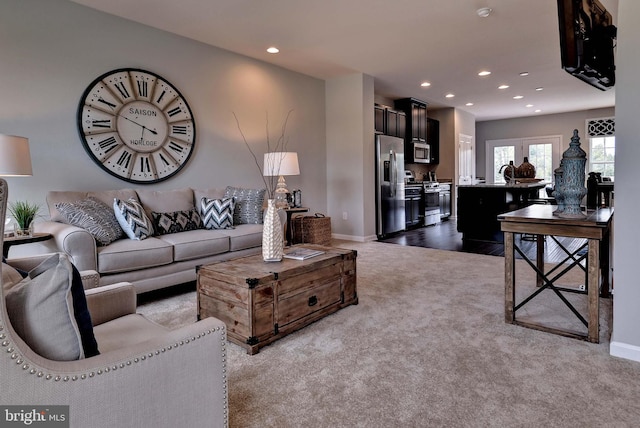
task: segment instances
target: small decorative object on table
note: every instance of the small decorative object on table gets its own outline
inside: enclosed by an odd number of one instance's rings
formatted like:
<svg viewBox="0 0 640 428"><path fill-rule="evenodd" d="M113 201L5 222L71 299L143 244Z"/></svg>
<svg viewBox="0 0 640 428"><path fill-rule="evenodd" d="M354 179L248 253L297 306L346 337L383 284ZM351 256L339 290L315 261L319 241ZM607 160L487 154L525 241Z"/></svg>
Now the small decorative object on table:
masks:
<svg viewBox="0 0 640 428"><path fill-rule="evenodd" d="M40 208L38 204L22 201L18 201L9 204L9 211L18 225L16 231L16 235L21 236L30 236L32 233L33 221L36 217Z"/></svg>
<svg viewBox="0 0 640 428"><path fill-rule="evenodd" d="M528 178L533 179L536 175L536 170L535 166L528 162L528 157L525 156L522 164L517 167L516 172L516 178Z"/></svg>
<svg viewBox="0 0 640 428"><path fill-rule="evenodd" d="M553 213L554 215L558 215L563 212L565 207L564 198L564 194L562 193L562 189L564 184L563 179L563 161L561 160L559 167L554 170L555 184L554 190L551 195L556 199L557 209Z"/></svg>
<svg viewBox="0 0 640 428"><path fill-rule="evenodd" d="M585 175L586 153L580 146L580 139L578 135L578 130L574 129L569 148L563 154L562 163L563 161L563 185L560 192L564 195L564 209L558 216L564 218L583 218L586 216L581 209L581 202L587 192L585 185Z"/></svg>

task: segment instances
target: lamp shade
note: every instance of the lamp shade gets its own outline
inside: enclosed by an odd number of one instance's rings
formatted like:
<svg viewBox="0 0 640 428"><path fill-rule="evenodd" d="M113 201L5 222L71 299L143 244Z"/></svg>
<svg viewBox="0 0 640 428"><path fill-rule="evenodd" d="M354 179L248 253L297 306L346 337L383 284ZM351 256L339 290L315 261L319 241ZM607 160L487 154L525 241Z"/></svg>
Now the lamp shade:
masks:
<svg viewBox="0 0 640 428"><path fill-rule="evenodd" d="M278 176L299 175L300 173L298 160L298 156L296 152L268 152L264 154L264 159L263 176Z"/></svg>
<svg viewBox="0 0 640 428"><path fill-rule="evenodd" d="M0 176L32 176L32 170L29 146L28 139L23 137L6 135L0 134Z"/></svg>

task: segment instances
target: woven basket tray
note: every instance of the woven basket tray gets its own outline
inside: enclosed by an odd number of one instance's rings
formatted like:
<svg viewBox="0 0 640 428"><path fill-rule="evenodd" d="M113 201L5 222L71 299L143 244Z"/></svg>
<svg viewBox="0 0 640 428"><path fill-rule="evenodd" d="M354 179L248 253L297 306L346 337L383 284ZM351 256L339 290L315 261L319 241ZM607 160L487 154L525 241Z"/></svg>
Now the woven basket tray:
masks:
<svg viewBox="0 0 640 428"><path fill-rule="evenodd" d="M314 216L297 216L292 219L292 241L294 244L305 243L310 243L322 245L331 245L331 219L321 214L317 214Z"/></svg>

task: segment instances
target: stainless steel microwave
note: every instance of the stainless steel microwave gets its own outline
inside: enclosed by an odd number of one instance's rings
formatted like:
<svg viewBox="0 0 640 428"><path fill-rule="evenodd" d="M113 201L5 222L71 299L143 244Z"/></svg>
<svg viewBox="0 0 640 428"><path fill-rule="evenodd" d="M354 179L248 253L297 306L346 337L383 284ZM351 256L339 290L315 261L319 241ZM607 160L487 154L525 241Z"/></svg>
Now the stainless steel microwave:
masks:
<svg viewBox="0 0 640 428"><path fill-rule="evenodd" d="M431 156L430 155L430 146L425 143L413 143L413 159L414 163L430 163Z"/></svg>

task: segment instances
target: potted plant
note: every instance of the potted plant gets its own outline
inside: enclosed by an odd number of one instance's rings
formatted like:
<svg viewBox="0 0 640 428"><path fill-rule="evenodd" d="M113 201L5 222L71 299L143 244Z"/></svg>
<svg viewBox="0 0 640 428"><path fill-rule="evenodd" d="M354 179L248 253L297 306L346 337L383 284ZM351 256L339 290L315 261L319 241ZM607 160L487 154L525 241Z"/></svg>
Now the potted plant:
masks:
<svg viewBox="0 0 640 428"><path fill-rule="evenodd" d="M18 225L16 232L17 235L26 236L30 236L30 227L33 221L36 217L40 208L38 204L26 202L27 201L18 201L9 204L9 211Z"/></svg>

